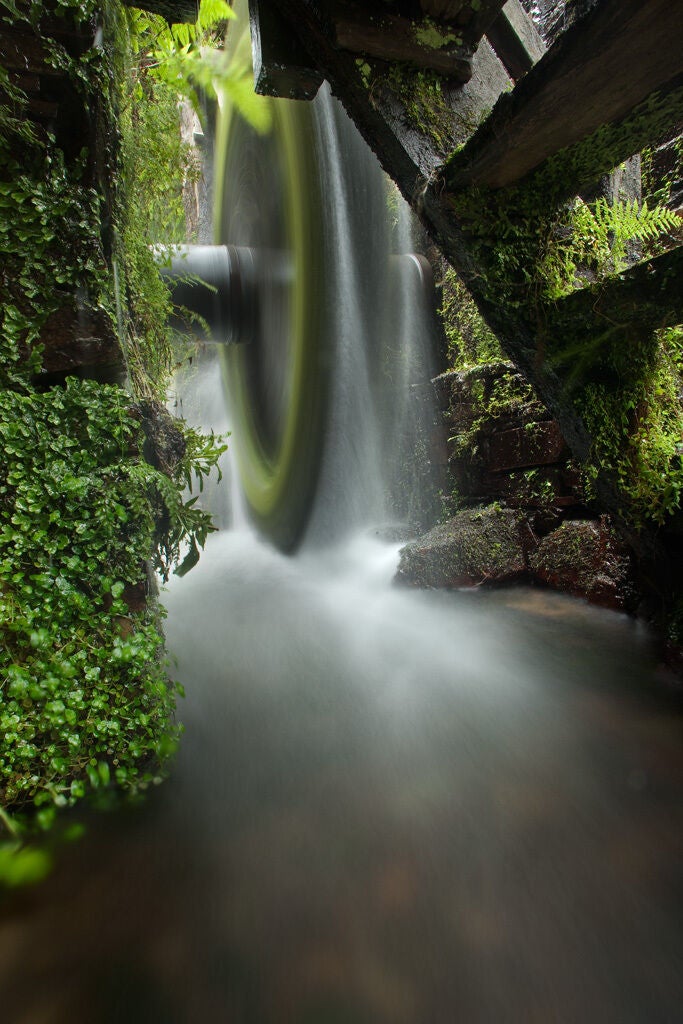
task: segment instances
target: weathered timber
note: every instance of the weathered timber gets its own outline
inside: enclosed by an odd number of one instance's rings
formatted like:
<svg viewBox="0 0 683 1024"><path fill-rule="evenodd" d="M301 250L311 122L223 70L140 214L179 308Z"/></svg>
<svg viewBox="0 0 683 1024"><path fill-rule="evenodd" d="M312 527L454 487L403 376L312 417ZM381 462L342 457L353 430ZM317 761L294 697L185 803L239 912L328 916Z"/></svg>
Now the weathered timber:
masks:
<svg viewBox="0 0 683 1024"><path fill-rule="evenodd" d="M581 141L558 152L547 159L517 185L497 191L500 202L508 197L511 204L529 207L530 201L539 214L592 187L603 176L647 146L658 145L671 136L672 127L683 119L683 73L653 93L621 120L606 124ZM463 183L451 166L448 178L450 187L455 191L459 191Z"/></svg>
<svg viewBox="0 0 683 1024"><path fill-rule="evenodd" d="M420 85L419 72L394 68L390 77L383 76L381 66L377 65L372 68L370 93L372 103L380 109L385 120L385 133L390 129L426 179L436 175L444 160L456 146L465 144L475 127L492 107L500 94L510 86L510 78L485 37L473 56L473 76L467 84L443 80L437 93L438 105L432 106L429 93L420 101Z"/></svg>
<svg viewBox="0 0 683 1024"><path fill-rule="evenodd" d="M497 189L518 181L552 155L584 139L604 125L624 118L632 109L683 72L683 23L678 6L667 0L602 0L586 17L571 27L508 96L502 96L490 117L463 150L451 159L444 175L451 188L473 184Z"/></svg>
<svg viewBox="0 0 683 1024"><path fill-rule="evenodd" d="M19 73L23 75L41 75L59 77L64 73L52 66L48 61L46 49L37 37L28 33L11 32L0 30L0 63L6 70Z"/></svg>
<svg viewBox="0 0 683 1024"><path fill-rule="evenodd" d="M513 79L517 80L527 73L544 55L546 47L542 37L531 19L518 0L507 0L500 14L488 28L486 34L491 44Z"/></svg>
<svg viewBox="0 0 683 1024"><path fill-rule="evenodd" d="M328 10L333 41L338 47L352 52L388 61L404 61L422 68L428 68L463 82L469 81L472 74L472 53L474 48L452 27L431 25L427 27L408 18L378 12L356 4L334 3Z"/></svg>
<svg viewBox="0 0 683 1024"><path fill-rule="evenodd" d="M272 5L261 0L249 0L249 15L252 47L255 91L259 94L292 99L310 100L315 97L323 79L306 54L298 40L280 14Z"/></svg>
<svg viewBox="0 0 683 1024"><path fill-rule="evenodd" d="M438 20L450 21L454 20L469 1L470 0L420 0L421 7L425 14Z"/></svg>
<svg viewBox="0 0 683 1024"><path fill-rule="evenodd" d="M199 0L123 0L124 5L137 7L162 16L170 24L186 22L195 22L198 16Z"/></svg>
<svg viewBox="0 0 683 1024"><path fill-rule="evenodd" d="M571 348L578 348L590 342L597 346L601 343L636 344L649 337L653 330L676 325L683 322L683 245L664 254L636 265L623 273L591 286L572 293L549 310L543 333L549 338L559 339L559 344L554 346L561 352L563 338L571 339Z"/></svg>
<svg viewBox="0 0 683 1024"><path fill-rule="evenodd" d="M430 150L429 141L419 142L419 127L405 122L397 112L396 98L383 90L368 89L352 55L335 47L321 24L320 5L314 0L274 0L320 69L384 167L421 218L425 228L466 284L486 321L499 338L505 352L535 388L557 421L576 459L586 461L594 441L576 406L567 400L566 368L546 358L550 315L546 306L537 309L534 294L512 304L503 284L496 285L488 271L501 237L494 229L488 239L480 237L474 243L457 214L457 191L421 154ZM626 147L625 157L638 150L638 138L652 136L652 119L661 132L674 120L679 96L678 83L671 81L670 68L679 62L678 45L672 45L671 36L680 37L680 30L662 0L624 0L623 6L604 0L560 39L560 58L549 64L552 50L525 76L507 100L499 101L495 110L519 111L530 96L533 102L544 65L549 79L570 65L566 53L578 59L582 45L593 55L595 48L591 27L607 19L621 40L621 57L627 65L617 69L620 82L632 72L647 102L635 114L626 106L621 122L609 125L611 153ZM596 480L595 493L602 508L618 515L624 502L616 478L605 472ZM661 14L659 29L653 24L628 45L620 35L621 14L632 28L639 23L637 8ZM665 85L657 89L639 72L640 46L665 53L661 63L653 72L650 57L643 57L656 84L664 67ZM554 153L555 171L561 176L565 168L578 179L591 161L584 151L577 166ZM611 60L604 65L597 56L592 63L599 105L601 76L615 71ZM513 217L520 189L499 190ZM564 108L545 112L551 121L556 113L563 125L568 121ZM600 44L615 55L614 41L603 33ZM588 106L598 128L602 123L589 96ZM602 168L603 153L592 182L617 162ZM477 73L461 92L477 85Z"/></svg>
<svg viewBox="0 0 683 1024"><path fill-rule="evenodd" d="M472 4L469 8L471 15L466 23L464 30L467 39L477 44L499 15L505 3L505 0L480 0L476 10Z"/></svg>

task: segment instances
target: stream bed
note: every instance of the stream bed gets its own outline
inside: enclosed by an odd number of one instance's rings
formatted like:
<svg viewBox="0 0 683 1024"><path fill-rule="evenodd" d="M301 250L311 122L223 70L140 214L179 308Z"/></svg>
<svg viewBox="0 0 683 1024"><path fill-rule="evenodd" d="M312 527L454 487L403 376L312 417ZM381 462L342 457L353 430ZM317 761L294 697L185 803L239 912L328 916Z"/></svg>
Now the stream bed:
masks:
<svg viewBox="0 0 683 1024"><path fill-rule="evenodd" d="M683 775L680 702L667 693L644 629L625 617L544 591L525 589L444 593L403 590L391 585L398 549L364 533L331 551L284 558L245 529L224 531L211 539L199 567L166 591L168 641L188 695L180 710L187 729L172 778L139 811L93 818L84 841L62 852L52 880L13 899L0 921L0 991L6 1024L229 1022L233 1024L437 1024L455 1022L674 1022L683 1019L682 929Z"/></svg>

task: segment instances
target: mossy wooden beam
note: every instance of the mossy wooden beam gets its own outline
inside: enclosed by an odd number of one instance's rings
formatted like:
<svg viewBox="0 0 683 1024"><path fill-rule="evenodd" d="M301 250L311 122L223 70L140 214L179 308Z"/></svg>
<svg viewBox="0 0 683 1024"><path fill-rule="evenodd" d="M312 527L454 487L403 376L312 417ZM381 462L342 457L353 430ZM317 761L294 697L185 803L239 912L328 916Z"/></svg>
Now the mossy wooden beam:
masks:
<svg viewBox="0 0 683 1024"><path fill-rule="evenodd" d="M604 175L609 173L634 154L649 146L657 146L672 136L672 127L683 122L683 73L652 94L620 120L606 124L578 143L554 154L520 183L508 190L499 190L499 202L507 192L516 204L528 207L533 204L539 212L554 207L589 188Z"/></svg>
<svg viewBox="0 0 683 1024"><path fill-rule="evenodd" d="M472 74L472 55L474 47L458 28L429 22L421 22L405 17L385 13L375 8L348 2L327 3L326 13L332 39L337 46L350 52L388 61L403 61L418 67L431 69L462 82L468 81Z"/></svg>
<svg viewBox="0 0 683 1024"><path fill-rule="evenodd" d="M500 14L487 29L486 35L497 54L514 80L520 79L542 58L546 49L543 39L532 20L521 5L520 0L507 0Z"/></svg>
<svg viewBox="0 0 683 1024"><path fill-rule="evenodd" d="M265 0L249 0L249 13L255 90L258 94L292 99L309 100L315 97L323 79L278 10Z"/></svg>
<svg viewBox="0 0 683 1024"><path fill-rule="evenodd" d="M170 24L186 22L192 23L196 21L199 7L197 0L123 0L124 5L137 7L162 16Z"/></svg>
<svg viewBox="0 0 683 1024"><path fill-rule="evenodd" d="M587 343L595 344L602 338L609 339L610 344L622 341L625 346L635 341L639 345L655 330L683 323L683 246L639 264L616 276L570 294L548 311L548 317L543 333L557 344L579 349Z"/></svg>
<svg viewBox="0 0 683 1024"><path fill-rule="evenodd" d="M678 5L668 0L600 0L591 12L568 30L509 95L502 96L491 115L463 149L449 160L443 175L450 189L473 185L499 189L514 184L557 153L586 139L605 125L619 123L635 107L683 73L683 22Z"/></svg>

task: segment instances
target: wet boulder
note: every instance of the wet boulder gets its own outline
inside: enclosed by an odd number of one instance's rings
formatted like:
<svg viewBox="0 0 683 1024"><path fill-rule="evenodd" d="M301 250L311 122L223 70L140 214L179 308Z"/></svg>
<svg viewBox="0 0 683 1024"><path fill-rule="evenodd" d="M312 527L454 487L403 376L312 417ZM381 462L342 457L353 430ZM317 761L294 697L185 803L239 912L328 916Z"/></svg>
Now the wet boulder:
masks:
<svg viewBox="0 0 683 1024"><path fill-rule="evenodd" d="M632 610L636 600L632 579L631 557L628 550L604 516L601 520L567 520L541 540L535 550L529 554L529 566L534 578L544 584L589 600L593 603L614 609Z"/></svg>
<svg viewBox="0 0 683 1024"><path fill-rule="evenodd" d="M526 570L524 544L526 528L524 518L520 512L493 505L460 512L402 549L396 579L400 583L422 587L463 587L508 582L524 577Z"/></svg>

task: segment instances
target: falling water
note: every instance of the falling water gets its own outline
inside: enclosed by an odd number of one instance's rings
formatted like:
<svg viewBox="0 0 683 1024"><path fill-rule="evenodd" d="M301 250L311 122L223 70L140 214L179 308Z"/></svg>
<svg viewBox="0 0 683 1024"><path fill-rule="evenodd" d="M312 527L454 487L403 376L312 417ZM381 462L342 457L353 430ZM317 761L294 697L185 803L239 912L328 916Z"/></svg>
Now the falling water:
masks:
<svg viewBox="0 0 683 1024"><path fill-rule="evenodd" d="M412 400L425 368L424 330L404 287L375 275L389 251L411 248L404 212L395 228L387 220L386 187L372 158L328 96L318 106L340 262L335 305L340 338L332 432L309 542L295 559L279 554L233 514L210 540L199 566L165 592L168 643L188 695L180 711L187 730L172 780L132 823L99 824L62 865L51 889L0 928L0 982L4 1019L14 1022L304 1024L491 1024L495 1022L638 1024L679 1020L683 998L680 865L683 848L681 722L655 691L658 678L647 634L629 619L537 590L425 594L391 586L399 548L369 529L394 517L392 444L419 445L424 423ZM195 406L220 431L224 413L210 414L217 379L203 373L177 397L188 417ZM390 362L376 357L392 341Z"/></svg>
<svg viewBox="0 0 683 1024"><path fill-rule="evenodd" d="M316 102L315 117L320 140L322 191L330 203L330 245L336 257L330 329L334 334L336 359L333 375L329 437L318 495L307 540L337 543L360 530L385 524L396 519L395 499L398 486L410 488L406 467L413 457L418 437L413 386L429 382L433 347L426 298L417 285L418 275L411 258L394 258L413 251L410 211L384 176L376 160L340 107L324 89ZM398 221L392 233L390 198Z"/></svg>

